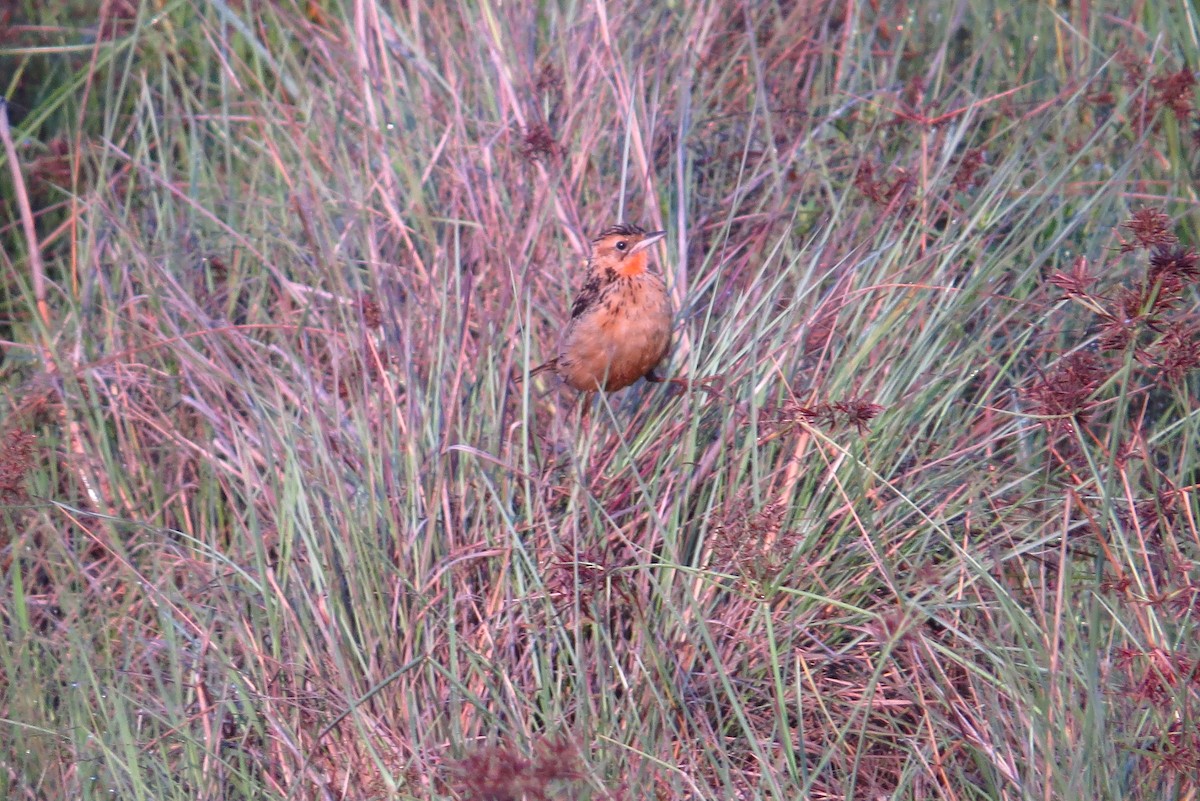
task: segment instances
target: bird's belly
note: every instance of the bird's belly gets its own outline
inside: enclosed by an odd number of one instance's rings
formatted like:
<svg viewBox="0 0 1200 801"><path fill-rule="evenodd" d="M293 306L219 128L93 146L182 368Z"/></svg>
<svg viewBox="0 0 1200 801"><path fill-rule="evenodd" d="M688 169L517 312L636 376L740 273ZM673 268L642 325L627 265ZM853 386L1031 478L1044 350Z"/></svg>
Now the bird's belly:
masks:
<svg viewBox="0 0 1200 801"><path fill-rule="evenodd" d="M664 297L661 302L613 305L610 312L596 314L576 321L560 350L558 372L569 385L580 391L606 390L615 391L628 386L644 376L662 361L669 349L671 329L670 313Z"/></svg>

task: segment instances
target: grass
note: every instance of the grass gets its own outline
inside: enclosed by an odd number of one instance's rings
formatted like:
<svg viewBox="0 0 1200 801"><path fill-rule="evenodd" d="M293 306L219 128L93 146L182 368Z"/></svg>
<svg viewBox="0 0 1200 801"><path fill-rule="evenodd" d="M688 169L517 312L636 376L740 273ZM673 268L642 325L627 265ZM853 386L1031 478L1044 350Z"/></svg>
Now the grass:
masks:
<svg viewBox="0 0 1200 801"><path fill-rule="evenodd" d="M1189 799L1200 790L1200 529L1200 462L1195 83L1200 19L1188 4L961 4L601 3L198 3L10 4L0 42L9 126L0 200L0 404L0 796L16 799L512 799ZM670 374L711 381L714 393L643 384L599 400L583 422L572 392L551 382L510 380L549 355L578 284L589 237L618 219L669 230L661 261L679 313Z"/></svg>

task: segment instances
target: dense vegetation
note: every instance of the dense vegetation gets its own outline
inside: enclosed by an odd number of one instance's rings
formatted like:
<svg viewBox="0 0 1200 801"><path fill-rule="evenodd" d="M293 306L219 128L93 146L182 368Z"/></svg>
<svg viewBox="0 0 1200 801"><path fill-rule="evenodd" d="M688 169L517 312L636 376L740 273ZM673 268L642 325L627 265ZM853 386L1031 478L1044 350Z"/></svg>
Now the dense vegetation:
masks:
<svg viewBox="0 0 1200 801"><path fill-rule="evenodd" d="M1200 793L1200 296L1196 255L1200 14L1190 2L997 3L699 2L694 3L154 0L56 4L24 0L0 9L0 91L8 95L0 195L0 797L98 799L1167 799ZM704 387L638 384L588 407L553 380L513 381L551 353L577 287L589 237L619 219L670 232L658 253L679 315L669 372Z"/></svg>

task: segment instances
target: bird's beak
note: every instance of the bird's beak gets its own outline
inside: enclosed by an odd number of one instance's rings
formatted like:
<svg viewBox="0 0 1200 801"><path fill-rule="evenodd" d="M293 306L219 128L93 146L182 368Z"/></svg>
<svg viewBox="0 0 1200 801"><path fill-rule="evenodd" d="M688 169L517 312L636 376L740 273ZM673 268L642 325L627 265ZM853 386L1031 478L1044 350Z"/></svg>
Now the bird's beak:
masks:
<svg viewBox="0 0 1200 801"><path fill-rule="evenodd" d="M629 252L629 256L648 248L656 243L665 237L666 230L647 233L643 239L633 246Z"/></svg>

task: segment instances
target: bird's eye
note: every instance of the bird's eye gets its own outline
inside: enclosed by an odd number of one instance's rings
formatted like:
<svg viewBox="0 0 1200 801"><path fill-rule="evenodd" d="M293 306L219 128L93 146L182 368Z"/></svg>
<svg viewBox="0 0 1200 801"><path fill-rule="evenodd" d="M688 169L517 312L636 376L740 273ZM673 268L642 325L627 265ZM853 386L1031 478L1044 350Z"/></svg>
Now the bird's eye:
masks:
<svg viewBox="0 0 1200 801"><path fill-rule="evenodd" d="M621 251L625 251L627 246L627 242L623 240L616 242L615 247Z"/></svg>

